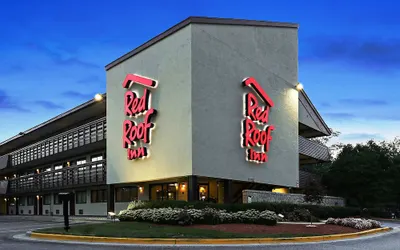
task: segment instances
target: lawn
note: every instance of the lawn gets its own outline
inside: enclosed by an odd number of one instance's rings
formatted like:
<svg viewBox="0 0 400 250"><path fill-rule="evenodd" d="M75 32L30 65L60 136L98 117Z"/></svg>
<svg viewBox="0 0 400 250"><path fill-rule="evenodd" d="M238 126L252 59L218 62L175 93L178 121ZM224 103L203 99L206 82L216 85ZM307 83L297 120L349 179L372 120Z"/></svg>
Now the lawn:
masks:
<svg viewBox="0 0 400 250"><path fill-rule="evenodd" d="M261 234L222 232L223 231L204 229L176 226L172 226L156 225L147 223L129 222L111 222L107 223L92 224L80 225L72 225L68 233L65 232L63 228L48 228L34 231L40 233L67 234L78 235L108 237L135 238L199 238L197 239L206 238L245 238L280 237L311 236L317 234Z"/></svg>

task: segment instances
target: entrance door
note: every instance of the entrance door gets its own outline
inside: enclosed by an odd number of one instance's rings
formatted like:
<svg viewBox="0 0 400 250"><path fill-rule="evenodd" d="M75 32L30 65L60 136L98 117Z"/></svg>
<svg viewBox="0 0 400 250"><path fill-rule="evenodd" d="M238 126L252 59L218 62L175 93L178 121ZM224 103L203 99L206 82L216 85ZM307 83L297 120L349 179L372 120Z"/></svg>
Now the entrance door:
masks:
<svg viewBox="0 0 400 250"><path fill-rule="evenodd" d="M38 215L38 204L39 198L37 198L38 196L37 197L33 197L34 199L34 215Z"/></svg>
<svg viewBox="0 0 400 250"><path fill-rule="evenodd" d="M39 211L39 215L43 215L43 196L39 196L38 203Z"/></svg>
<svg viewBox="0 0 400 250"><path fill-rule="evenodd" d="M72 193L72 194L69 204L70 208L69 215L74 216L75 214L75 193Z"/></svg>

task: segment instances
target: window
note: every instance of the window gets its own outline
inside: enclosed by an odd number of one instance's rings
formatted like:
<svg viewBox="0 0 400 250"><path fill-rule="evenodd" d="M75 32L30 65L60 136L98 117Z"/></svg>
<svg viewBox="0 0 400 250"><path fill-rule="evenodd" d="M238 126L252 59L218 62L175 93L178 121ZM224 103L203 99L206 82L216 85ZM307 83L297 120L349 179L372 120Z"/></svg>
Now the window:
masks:
<svg viewBox="0 0 400 250"><path fill-rule="evenodd" d="M54 166L54 170L58 170L63 168L63 166L61 165L56 165L58 166Z"/></svg>
<svg viewBox="0 0 400 250"><path fill-rule="evenodd" d="M83 204L87 203L86 191L78 191L80 192L76 192L76 203L79 204Z"/></svg>
<svg viewBox="0 0 400 250"><path fill-rule="evenodd" d="M91 203L106 202L107 202L107 192L104 188L103 190L92 190L91 193Z"/></svg>
<svg viewBox="0 0 400 250"><path fill-rule="evenodd" d="M35 197L34 196L31 196L27 197L27 205L29 206L33 206L34 205Z"/></svg>
<svg viewBox="0 0 400 250"><path fill-rule="evenodd" d="M25 206L25 203L26 197L23 197L19 198L19 206Z"/></svg>
<svg viewBox="0 0 400 250"><path fill-rule="evenodd" d="M93 162L99 161L103 160L103 156L101 155L97 156L93 156L91 160Z"/></svg>
<svg viewBox="0 0 400 250"><path fill-rule="evenodd" d="M43 205L51 205L51 196L49 193L48 195L44 195L43 200Z"/></svg>
<svg viewBox="0 0 400 250"><path fill-rule="evenodd" d="M51 170L51 168L47 168L43 171L46 172L52 171Z"/></svg>
<svg viewBox="0 0 400 250"><path fill-rule="evenodd" d="M123 188L116 188L116 202L128 202L133 201L138 199L138 188L136 187L127 187Z"/></svg>
<svg viewBox="0 0 400 250"><path fill-rule="evenodd" d="M62 202L58 194L54 194L54 204L57 205L62 204Z"/></svg>
<svg viewBox="0 0 400 250"><path fill-rule="evenodd" d="M86 159L81 159L83 160L78 160L77 163L77 165L82 165L86 163Z"/></svg>

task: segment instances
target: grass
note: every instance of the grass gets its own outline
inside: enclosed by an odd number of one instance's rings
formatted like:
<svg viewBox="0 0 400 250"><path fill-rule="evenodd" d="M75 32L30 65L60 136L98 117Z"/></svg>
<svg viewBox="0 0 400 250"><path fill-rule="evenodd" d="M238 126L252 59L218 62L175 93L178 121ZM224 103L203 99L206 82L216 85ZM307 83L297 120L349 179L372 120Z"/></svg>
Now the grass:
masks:
<svg viewBox="0 0 400 250"><path fill-rule="evenodd" d="M110 237L133 238L196 238L201 239L207 238L211 239L232 238L259 238L266 237L271 238L286 237L312 236L316 234L250 234L224 232L213 230L200 229L177 226L163 226L146 223L130 222L112 222L108 223L104 223L80 225L72 225L69 232L65 232L63 228L48 228L34 231L40 233L67 234L72 235L89 236Z"/></svg>

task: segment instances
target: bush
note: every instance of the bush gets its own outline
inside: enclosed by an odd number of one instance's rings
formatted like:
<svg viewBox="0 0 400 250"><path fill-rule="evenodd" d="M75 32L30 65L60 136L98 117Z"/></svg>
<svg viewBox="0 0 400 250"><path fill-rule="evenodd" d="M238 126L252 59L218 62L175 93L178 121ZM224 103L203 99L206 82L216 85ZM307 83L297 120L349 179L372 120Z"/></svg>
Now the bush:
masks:
<svg viewBox="0 0 400 250"><path fill-rule="evenodd" d="M148 222L162 224L184 225L199 224L210 224L233 223L247 223L269 225L276 225L278 217L274 212L268 211L258 211L254 209L243 211L233 212L229 212L212 208L199 209L165 208L138 208L140 209L123 210L118 215L119 221L129 221Z"/></svg>
<svg viewBox="0 0 400 250"><path fill-rule="evenodd" d="M326 224L338 225L342 226L349 227L361 230L366 230L371 229L378 228L382 227L380 222L379 222L375 220L366 219L358 218L329 218L326 222Z"/></svg>
<svg viewBox="0 0 400 250"><path fill-rule="evenodd" d="M152 209L157 208L183 208L187 207L193 209L204 209L208 207L229 212L234 212L250 210L263 211L267 210L275 212L277 214L283 214L286 219L290 212L293 212L298 209L298 212L307 210L315 217L321 219L326 219L330 217L339 218L360 216L361 209L350 207L339 207L337 206L333 207L316 205L306 204L278 203L260 203L238 204L221 204L201 202L171 201L149 201L147 202L135 203L132 209L139 209L148 208ZM309 217L308 219L304 221L309 221Z"/></svg>

